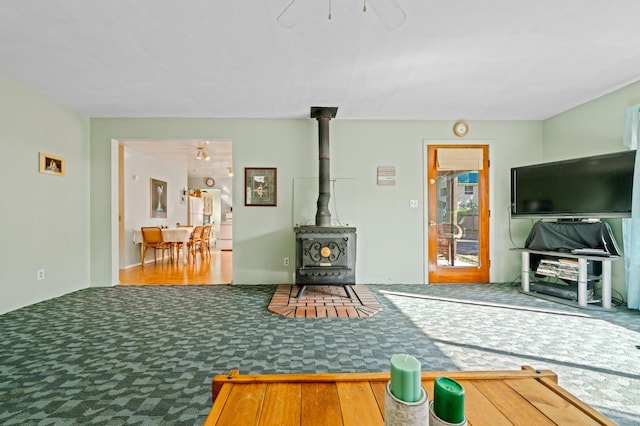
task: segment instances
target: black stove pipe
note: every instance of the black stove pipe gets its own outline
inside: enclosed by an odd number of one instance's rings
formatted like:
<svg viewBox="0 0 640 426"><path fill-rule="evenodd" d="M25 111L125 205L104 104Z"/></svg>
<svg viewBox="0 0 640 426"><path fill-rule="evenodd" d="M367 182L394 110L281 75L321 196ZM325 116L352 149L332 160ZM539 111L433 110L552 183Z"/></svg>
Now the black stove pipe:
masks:
<svg viewBox="0 0 640 426"><path fill-rule="evenodd" d="M337 115L337 107L311 107L311 118L316 118L318 122L319 140L319 194L317 202L317 210L315 220L315 226L331 226L331 215L329 210L330 188L330 164L329 121Z"/></svg>

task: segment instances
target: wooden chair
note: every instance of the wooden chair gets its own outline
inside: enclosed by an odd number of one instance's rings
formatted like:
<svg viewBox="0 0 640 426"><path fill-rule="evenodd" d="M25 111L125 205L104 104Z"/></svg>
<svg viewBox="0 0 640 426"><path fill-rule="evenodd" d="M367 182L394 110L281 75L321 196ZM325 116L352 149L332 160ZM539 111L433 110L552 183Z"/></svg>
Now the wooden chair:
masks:
<svg viewBox="0 0 640 426"><path fill-rule="evenodd" d="M194 229L188 242L187 241L188 255L189 257L193 256L193 260L195 261L196 250L200 251L202 256L202 234L204 230L204 226L196 226Z"/></svg>
<svg viewBox="0 0 640 426"><path fill-rule="evenodd" d="M164 253L165 249L170 250L171 248L171 244L163 241L162 231L160 227L141 227L142 238L141 249L141 261L142 267L144 267L146 252L148 248L154 248L154 265L157 261L157 251L158 249L162 250L162 263L164 263Z"/></svg>
<svg viewBox="0 0 640 426"><path fill-rule="evenodd" d="M200 246L201 252L205 252L209 256L211 255L210 246L210 242L212 229L213 225L205 225L202 233L201 240L201 244Z"/></svg>
<svg viewBox="0 0 640 426"><path fill-rule="evenodd" d="M457 240L461 238L463 234L463 230L459 225L446 222L440 224L438 230L438 254L442 254L447 259L449 264L452 265L456 255L457 249Z"/></svg>
<svg viewBox="0 0 640 426"><path fill-rule="evenodd" d="M175 252L176 259L176 263L179 263L180 257L180 252L182 251L183 247L183 242L179 241L175 241L171 242L171 254L173 258L174 252ZM188 226L180 226L180 228L190 227Z"/></svg>

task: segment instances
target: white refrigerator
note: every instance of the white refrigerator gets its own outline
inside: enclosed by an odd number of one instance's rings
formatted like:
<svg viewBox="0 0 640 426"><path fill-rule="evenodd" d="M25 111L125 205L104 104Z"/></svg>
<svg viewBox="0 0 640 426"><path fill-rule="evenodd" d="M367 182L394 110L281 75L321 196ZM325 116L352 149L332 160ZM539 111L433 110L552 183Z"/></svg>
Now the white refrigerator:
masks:
<svg viewBox="0 0 640 426"><path fill-rule="evenodd" d="M203 200L199 197L189 196L188 207L188 216L189 226L196 226L204 224L203 209Z"/></svg>

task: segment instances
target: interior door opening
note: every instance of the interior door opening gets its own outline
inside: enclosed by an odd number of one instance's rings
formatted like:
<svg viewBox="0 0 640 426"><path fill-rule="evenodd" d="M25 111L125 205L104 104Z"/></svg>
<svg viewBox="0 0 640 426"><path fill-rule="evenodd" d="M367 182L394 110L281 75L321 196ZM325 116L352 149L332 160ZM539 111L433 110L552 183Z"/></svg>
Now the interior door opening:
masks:
<svg viewBox="0 0 640 426"><path fill-rule="evenodd" d="M115 284L230 284L232 280L232 249L225 245L231 238L225 231L230 228L233 190L232 141L224 139L204 142L196 139L166 140L137 139L133 140L112 140L117 153L112 148L112 182L117 182L117 219L112 219L112 223L117 223L117 233L111 247L116 248L112 261ZM141 265L139 232L142 226L158 226L164 228L176 228L197 225L212 225L209 249L198 251L197 255L185 256L184 243L172 245L170 252L176 256L164 262L146 256L145 268ZM159 219L149 210L149 180L155 178L167 183L166 215ZM206 160L200 153L200 145L205 147L212 160ZM193 211L192 200L200 201L199 211ZM163 229L163 234L173 232L173 229Z"/></svg>

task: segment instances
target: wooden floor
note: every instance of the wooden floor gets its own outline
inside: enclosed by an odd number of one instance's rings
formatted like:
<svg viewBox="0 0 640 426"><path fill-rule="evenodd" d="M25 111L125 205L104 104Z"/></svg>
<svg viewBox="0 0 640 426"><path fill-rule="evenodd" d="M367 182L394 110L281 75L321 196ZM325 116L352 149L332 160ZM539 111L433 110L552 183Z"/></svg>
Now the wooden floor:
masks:
<svg viewBox="0 0 640 426"><path fill-rule="evenodd" d="M179 263L166 258L164 264L159 260L155 265L154 262L146 263L144 268L138 266L119 271L120 285L192 285L215 284L232 284L232 251L226 251L212 250L210 258L197 256L195 261L184 265L181 258Z"/></svg>

